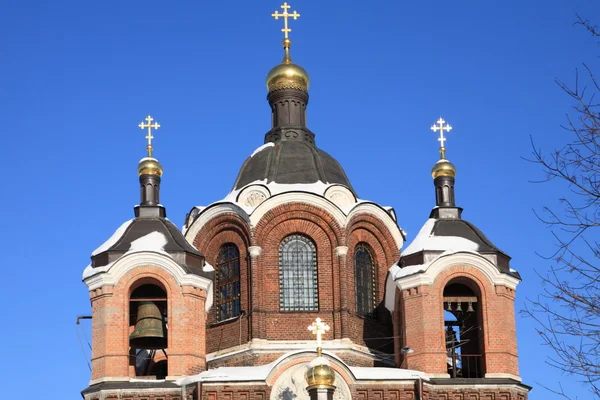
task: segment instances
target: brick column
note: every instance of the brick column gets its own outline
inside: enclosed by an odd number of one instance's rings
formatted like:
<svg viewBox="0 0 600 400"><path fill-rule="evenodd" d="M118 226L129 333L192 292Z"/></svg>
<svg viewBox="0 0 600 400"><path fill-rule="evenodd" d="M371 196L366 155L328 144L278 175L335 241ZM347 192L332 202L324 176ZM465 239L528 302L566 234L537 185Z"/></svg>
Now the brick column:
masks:
<svg viewBox="0 0 600 400"><path fill-rule="evenodd" d="M404 309L402 311L403 319L402 323L406 346L410 347L415 352L407 355L406 368L422 371L431 374L447 376L445 342L444 344L443 315L441 307L441 299L434 293L430 291L430 286L420 286L402 291Z"/></svg>
<svg viewBox="0 0 600 400"><path fill-rule="evenodd" d="M249 323L251 327L251 332L249 340L262 336L261 333L260 324L261 316L256 313L263 308L256 300L264 298L260 294L262 289L261 280L259 274L259 259L263 249L259 246L249 246L248 251L250 255L250 261L248 266L251 295L249 297L251 303L248 315Z"/></svg>
<svg viewBox="0 0 600 400"><path fill-rule="evenodd" d="M487 300L488 304L487 310L486 327L487 332L485 346L486 377L507 377L507 375L517 378L519 374L514 306L515 290L507 287L499 285L495 287L495 293L492 293Z"/></svg>
<svg viewBox="0 0 600 400"><path fill-rule="evenodd" d="M127 313L123 314L122 305L122 296L114 295L112 286L105 286L90 292L92 307L92 380L108 377L128 377L129 352L128 345L128 324L126 320Z"/></svg>
<svg viewBox="0 0 600 400"><path fill-rule="evenodd" d="M167 349L169 376L180 376L196 374L206 369L206 342L205 338L206 320L205 304L207 295L205 290L190 286L182 286L182 299L171 299L168 335L169 345Z"/></svg>
<svg viewBox="0 0 600 400"><path fill-rule="evenodd" d="M350 333L347 330L347 320L349 313L349 300L348 296L353 292L348 289L348 277L344 275L347 271L347 260L348 246L339 246L335 248L335 254L338 258L338 262L340 274L340 309L339 313L340 317L340 329L335 331L335 339L338 339L346 337L350 337Z"/></svg>

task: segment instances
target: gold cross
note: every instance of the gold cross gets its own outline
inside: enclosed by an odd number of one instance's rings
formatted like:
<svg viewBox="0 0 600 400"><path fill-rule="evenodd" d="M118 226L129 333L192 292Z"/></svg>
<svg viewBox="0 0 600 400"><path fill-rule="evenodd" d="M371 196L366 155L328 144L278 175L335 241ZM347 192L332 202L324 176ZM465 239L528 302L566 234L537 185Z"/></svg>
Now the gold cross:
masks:
<svg viewBox="0 0 600 400"><path fill-rule="evenodd" d="M154 137L152 135L152 129L158 130L156 129L160 128L160 126L157 122L151 123L155 120L149 115L144 120L148 122L147 123L141 122L138 126L142 129L147 129L148 133L146 137L144 137L148 140L147 149L148 153L148 157L152 157L152 152L153 148L152 144L152 140Z"/></svg>
<svg viewBox="0 0 600 400"><path fill-rule="evenodd" d="M447 139L444 136L444 131L449 132L452 128L441 116L436 123L430 127L432 131L437 132L439 129L440 135L441 136L437 139L440 143L440 153L441 159L445 159L445 147L444 143Z"/></svg>
<svg viewBox="0 0 600 400"><path fill-rule="evenodd" d="M281 16L284 20L284 28L281 30L284 34L284 38L288 39L288 33L292 31L288 26L288 18L292 17L295 21L301 16L295 11L291 14L287 12L291 6L284 2L280 7L284 10L283 13L279 13L276 9L272 16L277 21Z"/></svg>
<svg viewBox="0 0 600 400"><path fill-rule="evenodd" d="M309 331L317 337L317 350L319 358L322 352L321 343L321 338L323 334L330 330L330 327L325 323L318 317L317 317L315 321L308 328Z"/></svg>

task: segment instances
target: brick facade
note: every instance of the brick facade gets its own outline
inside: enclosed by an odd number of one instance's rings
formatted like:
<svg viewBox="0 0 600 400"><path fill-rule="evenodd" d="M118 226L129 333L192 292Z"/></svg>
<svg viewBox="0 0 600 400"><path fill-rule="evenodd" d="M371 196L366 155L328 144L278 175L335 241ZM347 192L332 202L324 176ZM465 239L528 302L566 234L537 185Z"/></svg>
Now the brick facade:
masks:
<svg viewBox="0 0 600 400"><path fill-rule="evenodd" d="M466 265L454 265L441 272L432 286L418 286L401 292L401 307L397 314L397 325L402 332L405 343L409 343L414 352L408 356L405 364L406 368L420 370L432 374L445 375L447 366L444 331L443 298L443 290L449 282L459 279L476 286L476 290L480 292L483 346L486 376L509 376L519 377L514 308L515 291L505 286L493 285L485 275L475 267Z"/></svg>
<svg viewBox="0 0 600 400"><path fill-rule="evenodd" d="M241 317L228 321L217 323L213 312L208 316L207 339L207 353L221 353L254 339L282 341L315 339L306 328L318 316L327 321L331 327L328 337L332 339L348 338L357 345L393 354L393 331L391 317L382 305L387 268L399 258L399 252L392 236L385 224L367 213L357 214L345 226L341 226L332 215L325 210L314 205L292 202L275 207L267 211L255 227L251 227L242 217L233 213L220 214L203 225L193 240L194 246L204 253L208 262L215 263L220 247L226 243L234 243L240 250L241 309L245 312ZM279 250L281 241L287 236L296 233L306 235L315 243L317 256L319 304L319 312L280 312L279 269ZM374 318L366 318L357 314L356 309L353 253L355 245L360 242L367 243L373 251L376 270L376 298L378 306ZM260 255L253 258L249 256L248 246L258 246L261 250ZM247 365L249 356L240 357L240 365ZM362 358L356 365L377 364L373 361L367 362ZM339 254L338 247L347 247L347 254ZM355 362L354 357L339 353L350 362ZM235 365L232 358L225 364Z"/></svg>
<svg viewBox="0 0 600 400"><path fill-rule="evenodd" d="M206 291L190 286L181 286L174 277L160 267L150 265L132 268L121 278L116 286L103 287L90 292L92 307L92 381L108 377L135 378L135 354L129 347L129 335L134 328L130 323L129 311L130 307L129 300L133 290L143 284L153 284L162 288L167 295L168 335L168 371L170 376L183 376L197 373L206 369L205 348L205 311Z"/></svg>

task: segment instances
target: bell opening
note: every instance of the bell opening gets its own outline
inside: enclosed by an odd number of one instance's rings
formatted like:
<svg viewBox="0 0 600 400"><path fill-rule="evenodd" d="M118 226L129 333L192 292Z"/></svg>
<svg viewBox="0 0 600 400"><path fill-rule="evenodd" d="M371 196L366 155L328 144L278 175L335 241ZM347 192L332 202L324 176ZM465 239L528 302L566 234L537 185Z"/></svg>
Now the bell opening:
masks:
<svg viewBox="0 0 600 400"><path fill-rule="evenodd" d="M444 325L446 344L448 374L453 378L482 378L485 374L485 366L483 342L483 327L481 309L481 300L480 291L476 284L466 279L458 278L449 282L444 289L443 295Z"/></svg>
<svg viewBox="0 0 600 400"><path fill-rule="evenodd" d="M165 291L157 285L149 284L144 284L135 289L131 294L129 303L130 319L130 329L129 342L131 350L131 355L134 366L136 377L144 376L150 378L160 379L167 375L167 355L166 350L168 346L167 299Z"/></svg>

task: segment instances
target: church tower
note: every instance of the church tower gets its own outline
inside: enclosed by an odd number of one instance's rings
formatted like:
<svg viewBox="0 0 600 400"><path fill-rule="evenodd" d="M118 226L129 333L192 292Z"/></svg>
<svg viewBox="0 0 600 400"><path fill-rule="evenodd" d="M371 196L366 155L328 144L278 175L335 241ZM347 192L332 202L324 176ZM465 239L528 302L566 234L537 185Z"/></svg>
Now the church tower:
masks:
<svg viewBox="0 0 600 400"><path fill-rule="evenodd" d="M89 290L92 308L92 375L90 385L82 393L86 399L111 398L108 393L136 394L141 387L151 389L165 399L181 398L181 389L171 381L166 380L198 373L206 369L205 348L205 328L206 310L211 308L213 273L205 271L205 260L203 255L187 243L178 228L166 218L166 209L160 202L160 185L163 167L152 155L152 130L160 127L149 115L140 127L148 131L148 156L139 161L140 204L134 207L134 218L123 223L108 240L92 254L91 263L84 271L83 280Z"/></svg>
<svg viewBox="0 0 600 400"><path fill-rule="evenodd" d="M358 198L340 163L316 144L316 136L307 125L310 79L305 69L292 61L288 19L298 19L299 13L287 13L288 4L284 3L284 14L274 12L273 17L284 19L283 61L270 70L266 79L271 128L264 136L264 144L256 149L243 163L230 193L222 200L205 207L194 207L188 215L184 229L186 239L196 248L202 250L215 269L215 306L208 316L207 339L207 360L210 367L229 365L259 365L272 361L289 351L305 347L314 348L313 339L306 328L317 316L331 323L331 340L324 342L323 349L357 366L394 365L391 317L382 305L387 268L398 259L404 239L391 208Z"/></svg>
<svg viewBox="0 0 600 400"><path fill-rule="evenodd" d="M398 264L392 266L388 280L388 306L394 315L395 332L398 336L397 349L410 349L410 352L397 351L397 364L407 368L423 371L435 378L500 378L520 382L518 364L514 308L515 290L520 280L519 274L509 266L510 257L499 249L475 226L462 218L462 209L456 206L454 191L456 168L445 156L444 133L453 129L441 117L431 129L440 132L440 160L431 168L434 181L436 205L430 213L430 217L410 245L404 250Z"/></svg>
<svg viewBox="0 0 600 400"><path fill-rule="evenodd" d="M456 168L445 156L445 135L451 128L442 118L431 128L440 134L440 159L432 169L436 204L422 230L404 250L405 235L392 208L359 198L338 160L317 146L317 135L307 125L310 79L306 70L292 61L289 23L301 17L286 2L271 15L283 24L283 60L268 72L266 83L271 125L258 148L243 163L228 195L209 205L192 207L180 232L168 219L159 198L163 168L152 154L152 131L161 127L150 116L139 126L148 132L148 154L138 165L141 199L134 218L124 223L106 243L96 250L82 277L90 292L93 330L92 380L83 393L85 400L266 400L485 399L526 400L529 387L520 382L516 344L514 302L519 274L509 267L510 257L493 245L474 225L462 219L462 209L456 206L454 191Z"/></svg>

